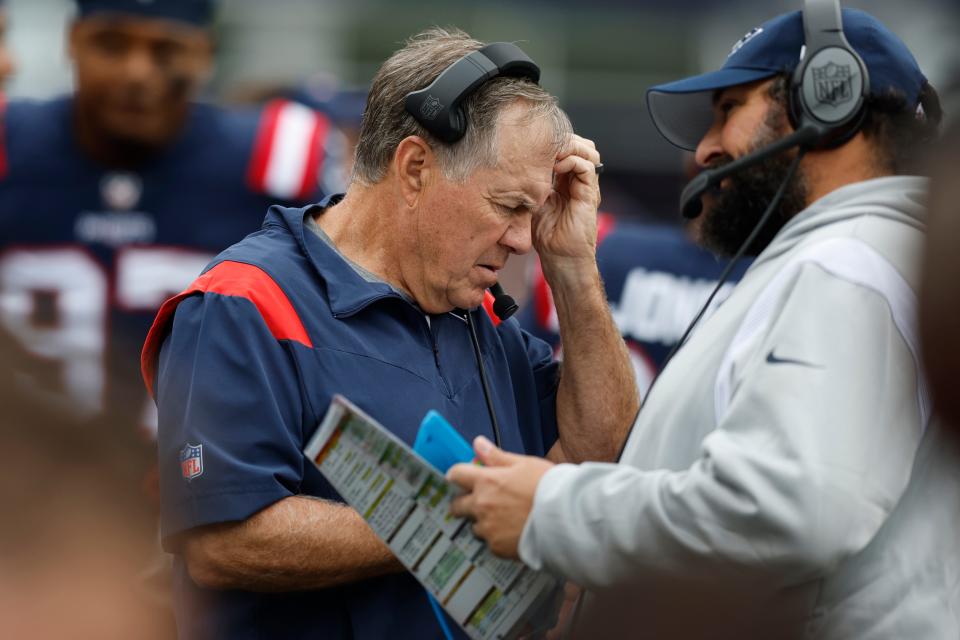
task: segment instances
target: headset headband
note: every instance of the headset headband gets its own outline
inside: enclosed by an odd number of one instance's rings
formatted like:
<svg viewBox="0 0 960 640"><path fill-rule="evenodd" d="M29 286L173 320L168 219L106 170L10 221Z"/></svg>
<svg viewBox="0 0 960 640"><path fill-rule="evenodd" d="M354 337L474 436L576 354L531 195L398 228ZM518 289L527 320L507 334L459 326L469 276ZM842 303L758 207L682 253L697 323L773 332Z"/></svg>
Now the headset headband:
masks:
<svg viewBox="0 0 960 640"><path fill-rule="evenodd" d="M462 138L466 130L466 118L460 104L483 83L497 76L525 77L537 83L540 76L540 69L521 49L512 43L499 42L489 44L464 56L449 66L426 88L409 93L405 99L405 110L429 132L443 142L452 143Z"/></svg>
<svg viewBox="0 0 960 640"><path fill-rule="evenodd" d="M803 10L803 20L805 35L805 41L809 52L814 45L818 49L829 45L850 47L843 33L841 9L839 3L834 0L806 0Z"/></svg>
<svg viewBox="0 0 960 640"><path fill-rule="evenodd" d="M793 98L792 113L795 125L816 127L822 131L818 146L832 147L843 143L857 132L865 114L864 101L869 92L869 80L866 65L847 40L843 32L841 7L838 0L805 0L802 14L805 37L805 52L793 78Z"/></svg>

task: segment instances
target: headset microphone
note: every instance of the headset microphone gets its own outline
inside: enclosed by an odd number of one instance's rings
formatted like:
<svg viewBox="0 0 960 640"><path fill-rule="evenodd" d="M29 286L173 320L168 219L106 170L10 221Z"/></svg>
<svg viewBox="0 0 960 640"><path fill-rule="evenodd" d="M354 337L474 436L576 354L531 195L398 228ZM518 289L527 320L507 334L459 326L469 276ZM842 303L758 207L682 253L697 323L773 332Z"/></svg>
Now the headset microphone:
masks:
<svg viewBox="0 0 960 640"><path fill-rule="evenodd" d="M698 175L683 189L680 199L680 207L683 216L688 219L694 219L702 213L702 196L710 190L718 186L722 180L745 168L762 162L789 149L799 146L805 148L814 143L823 135L820 129L813 126L805 126L771 144L720 167L703 171Z"/></svg>
<svg viewBox="0 0 960 640"><path fill-rule="evenodd" d="M497 283L489 288L490 293L494 296L493 310L496 316L502 321L506 320L516 313L519 307L513 298L505 292L500 284Z"/></svg>

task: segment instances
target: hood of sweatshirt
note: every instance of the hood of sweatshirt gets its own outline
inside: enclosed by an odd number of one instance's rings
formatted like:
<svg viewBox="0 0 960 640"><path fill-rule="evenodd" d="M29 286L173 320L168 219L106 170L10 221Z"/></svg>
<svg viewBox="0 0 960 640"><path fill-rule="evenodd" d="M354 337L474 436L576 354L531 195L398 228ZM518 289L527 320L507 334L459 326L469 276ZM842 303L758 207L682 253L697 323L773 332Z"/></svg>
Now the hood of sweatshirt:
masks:
<svg viewBox="0 0 960 640"><path fill-rule="evenodd" d="M867 215L887 218L925 232L926 202L928 178L913 176L887 176L846 185L835 190L817 200L790 220L786 224L756 259L751 269L775 259L793 247L812 232L824 227L844 222L856 217Z"/></svg>

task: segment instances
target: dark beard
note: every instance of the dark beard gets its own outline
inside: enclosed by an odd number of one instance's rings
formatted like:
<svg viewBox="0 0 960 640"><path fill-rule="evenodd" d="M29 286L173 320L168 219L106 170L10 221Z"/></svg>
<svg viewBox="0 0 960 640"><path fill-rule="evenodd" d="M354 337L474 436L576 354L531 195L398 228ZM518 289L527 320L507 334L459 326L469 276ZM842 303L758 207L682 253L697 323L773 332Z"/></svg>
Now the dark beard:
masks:
<svg viewBox="0 0 960 640"><path fill-rule="evenodd" d="M725 188L707 195L704 219L699 230L699 242L709 250L721 256L734 256L752 232L783 182L796 155L795 151L785 152L760 164L745 168L729 178ZM789 220L806 207L807 195L806 180L799 169L791 179L777 209L744 254L750 256L757 256L766 247ZM759 136L752 146L751 151L761 148L779 137L769 135L769 128L766 135ZM725 156L711 166L721 166L733 161L733 157Z"/></svg>

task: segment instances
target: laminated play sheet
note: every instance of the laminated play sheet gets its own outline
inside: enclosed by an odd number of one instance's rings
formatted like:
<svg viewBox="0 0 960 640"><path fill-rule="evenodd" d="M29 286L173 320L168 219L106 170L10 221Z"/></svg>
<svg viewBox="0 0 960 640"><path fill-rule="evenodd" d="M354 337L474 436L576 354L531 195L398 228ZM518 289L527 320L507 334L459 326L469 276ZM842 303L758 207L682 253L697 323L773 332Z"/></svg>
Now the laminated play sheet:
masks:
<svg viewBox="0 0 960 640"><path fill-rule="evenodd" d="M382 538L400 560L473 639L513 638L542 623L558 593L559 581L549 574L534 571L517 562L496 557L473 533L469 521L449 515L449 502L460 492L441 473L395 436L339 394L333 400L318 430L305 449L305 453L346 501L363 516L375 533Z"/></svg>

